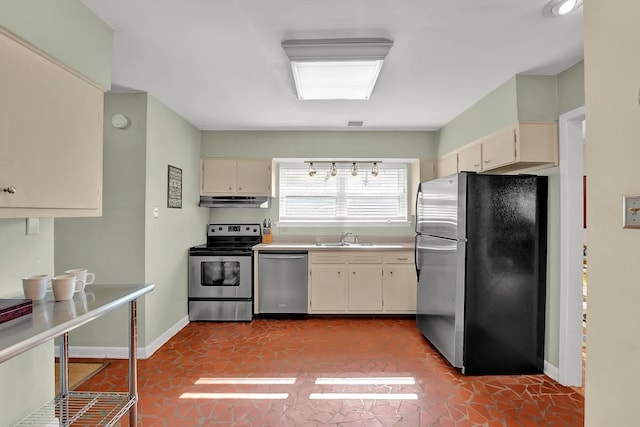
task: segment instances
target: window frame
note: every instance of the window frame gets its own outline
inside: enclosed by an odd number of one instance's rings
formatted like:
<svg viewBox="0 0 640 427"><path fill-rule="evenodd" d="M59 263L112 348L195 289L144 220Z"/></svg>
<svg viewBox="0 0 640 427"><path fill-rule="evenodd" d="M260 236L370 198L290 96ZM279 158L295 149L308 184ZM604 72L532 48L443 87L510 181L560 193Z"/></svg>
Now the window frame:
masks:
<svg viewBox="0 0 640 427"><path fill-rule="evenodd" d="M402 166L405 180L404 187L405 194L402 209L404 217L397 220L380 219L366 220L354 218L345 218L333 220L320 220L316 218L311 218L296 220L282 219L282 205L281 168L289 166L294 164L306 172L309 167L309 162L313 161L318 172L315 178L319 178L328 171L333 161L340 163L343 168L348 167L345 163L357 162L359 173L367 173L373 165L371 161L366 162L356 159L351 160L311 159L306 160L296 159L276 159L277 173L276 179L278 200L278 224L283 227L373 227L388 226L399 227L411 225L413 211L412 207L415 199L413 193L415 189L415 177L414 170L417 159L382 159L378 164L379 170Z"/></svg>

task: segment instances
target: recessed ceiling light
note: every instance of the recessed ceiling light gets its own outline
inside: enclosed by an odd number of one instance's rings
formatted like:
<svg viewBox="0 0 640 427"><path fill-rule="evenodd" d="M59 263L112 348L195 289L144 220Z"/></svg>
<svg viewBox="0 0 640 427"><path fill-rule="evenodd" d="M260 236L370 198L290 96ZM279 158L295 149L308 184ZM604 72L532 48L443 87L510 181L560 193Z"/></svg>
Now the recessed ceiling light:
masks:
<svg viewBox="0 0 640 427"><path fill-rule="evenodd" d="M580 8L583 4L583 0L550 0L544 7L542 12L543 16L562 16L570 13Z"/></svg>
<svg viewBox="0 0 640 427"><path fill-rule="evenodd" d="M393 42L387 39L379 38L358 38L350 39L285 40L281 43L290 61L292 72L298 98L302 100L366 100L370 98L384 60Z"/></svg>

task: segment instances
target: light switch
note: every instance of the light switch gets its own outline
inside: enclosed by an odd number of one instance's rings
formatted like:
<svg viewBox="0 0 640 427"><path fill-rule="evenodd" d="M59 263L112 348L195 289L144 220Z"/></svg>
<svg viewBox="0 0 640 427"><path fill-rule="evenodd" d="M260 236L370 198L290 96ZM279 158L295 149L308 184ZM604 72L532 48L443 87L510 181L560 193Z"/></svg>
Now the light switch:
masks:
<svg viewBox="0 0 640 427"><path fill-rule="evenodd" d="M38 235L39 233L39 218L26 218L26 235Z"/></svg>
<svg viewBox="0 0 640 427"><path fill-rule="evenodd" d="M159 209L158 207L154 207L153 210L153 218L158 218L159 216Z"/></svg>
<svg viewBox="0 0 640 427"><path fill-rule="evenodd" d="M640 228L640 195L624 195L623 198L623 228Z"/></svg>

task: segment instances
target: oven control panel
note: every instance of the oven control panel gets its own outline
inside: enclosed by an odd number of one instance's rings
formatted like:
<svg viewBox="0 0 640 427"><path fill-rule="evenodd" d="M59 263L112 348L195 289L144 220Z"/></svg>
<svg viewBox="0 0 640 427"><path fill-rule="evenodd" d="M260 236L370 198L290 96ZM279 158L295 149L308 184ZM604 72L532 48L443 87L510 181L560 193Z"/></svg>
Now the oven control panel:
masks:
<svg viewBox="0 0 640 427"><path fill-rule="evenodd" d="M209 224L208 227L207 236L261 236L261 228L260 224Z"/></svg>

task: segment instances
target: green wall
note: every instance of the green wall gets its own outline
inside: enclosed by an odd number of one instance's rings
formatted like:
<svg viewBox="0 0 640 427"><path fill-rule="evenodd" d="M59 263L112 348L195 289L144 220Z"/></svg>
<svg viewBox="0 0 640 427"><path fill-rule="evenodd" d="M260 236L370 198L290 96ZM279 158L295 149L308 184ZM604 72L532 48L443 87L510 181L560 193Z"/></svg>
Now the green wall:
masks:
<svg viewBox="0 0 640 427"><path fill-rule="evenodd" d="M442 156L480 138L518 121L551 121L558 120L559 115L584 105L584 65L582 61L555 76L539 76L519 75L511 78L449 122L438 131L437 158Z"/></svg>
<svg viewBox="0 0 640 427"><path fill-rule="evenodd" d="M560 115L585 105L585 90L584 61L580 61L580 62L559 74L558 75L558 109Z"/></svg>
<svg viewBox="0 0 640 427"><path fill-rule="evenodd" d="M145 171L143 166L146 162L147 104L147 94L105 94L105 117L103 153L103 216L96 218L55 219L55 262L57 273L72 268L87 268L96 274L96 283L118 284L141 283L145 281L145 234L144 225ZM128 321L127 307L122 307L70 333L70 346L95 346L99 347L118 346L124 347L128 345L127 329ZM110 119L116 113L123 114L130 119L130 126L123 130L111 126ZM140 322L138 334L140 346L144 341L144 322ZM144 306L139 304L139 318L143 318Z"/></svg>
<svg viewBox="0 0 640 427"><path fill-rule="evenodd" d="M435 132L311 131L204 131L202 138L201 157L292 158L366 158L431 159L436 157ZM342 231L349 231L361 236L373 237L384 236L410 236L414 234L412 224L401 226L365 227L346 228L342 227L280 227L276 225L273 229L274 236L294 235L315 236L339 236ZM250 208L240 209L210 208L210 222L261 222L265 218L278 219L278 199L274 198L270 209L256 209ZM419 170L416 163L416 177L414 181L418 181Z"/></svg>
<svg viewBox="0 0 640 427"><path fill-rule="evenodd" d="M145 344L148 345L174 325L187 316L188 248L204 242L208 215L207 209L198 207L199 195L200 164L199 159L201 140L201 132L151 96L148 97L146 154L145 235L145 281L156 285L155 290L146 297L145 323L146 333ZM167 182L168 164L182 169L182 209L167 208ZM154 219L152 213L154 207L159 207L159 217Z"/></svg>
<svg viewBox="0 0 640 427"><path fill-rule="evenodd" d="M187 256L189 247L203 242L208 216L208 210L198 207L200 131L146 93L131 94L107 94L105 101L105 117L109 118L119 112L130 119L130 125L124 129L116 129L106 119L104 131L104 178L103 217L97 218L57 219L55 237L56 269L62 271L73 266L83 266L96 273L96 281L100 283L155 283L156 289L141 299L138 308L138 345L146 347L187 315ZM70 336L70 346L124 347L128 345L127 331L128 319L127 307L123 307L74 331ZM183 170L183 209L167 209L167 167L170 164ZM159 208L159 218L153 218L153 207Z"/></svg>
<svg viewBox="0 0 640 427"><path fill-rule="evenodd" d="M0 0L0 25L7 29L78 72L107 90L111 88L111 69L113 45L112 29L78 0Z"/></svg>
<svg viewBox="0 0 640 427"><path fill-rule="evenodd" d="M46 52L105 88L110 88L111 82L112 31L78 0L1 0L0 5L0 25ZM53 351L53 342L48 342L22 355L0 365L0 411L2 425L12 425L53 397L55 392L53 377L54 364ZM21 278L29 274L54 273L54 220L43 218L40 222L40 235L25 236L25 219L0 219L0 296L6 297L22 295Z"/></svg>
<svg viewBox="0 0 640 427"><path fill-rule="evenodd" d="M202 136L202 144L201 153L202 157L242 157L265 158L325 158L329 157L344 158L366 157L405 158L436 158L435 132L336 131L203 131Z"/></svg>
<svg viewBox="0 0 640 427"><path fill-rule="evenodd" d="M516 76L517 110L517 119L523 121L553 121L558 120L559 115L558 110L558 80L556 76L530 76Z"/></svg>
<svg viewBox="0 0 640 427"><path fill-rule="evenodd" d="M513 77L491 92L441 128L438 133L437 157L441 157L450 152L497 130L507 126L517 121L517 93L516 78Z"/></svg>
<svg viewBox="0 0 640 427"><path fill-rule="evenodd" d="M51 341L37 347L22 355L0 364L0 425L13 425L53 397L55 393L54 384L54 357L53 342ZM54 274L53 250L53 219L40 219L40 235L25 236L26 227L25 219L0 219L0 298L23 298L21 278L36 274Z"/></svg>

